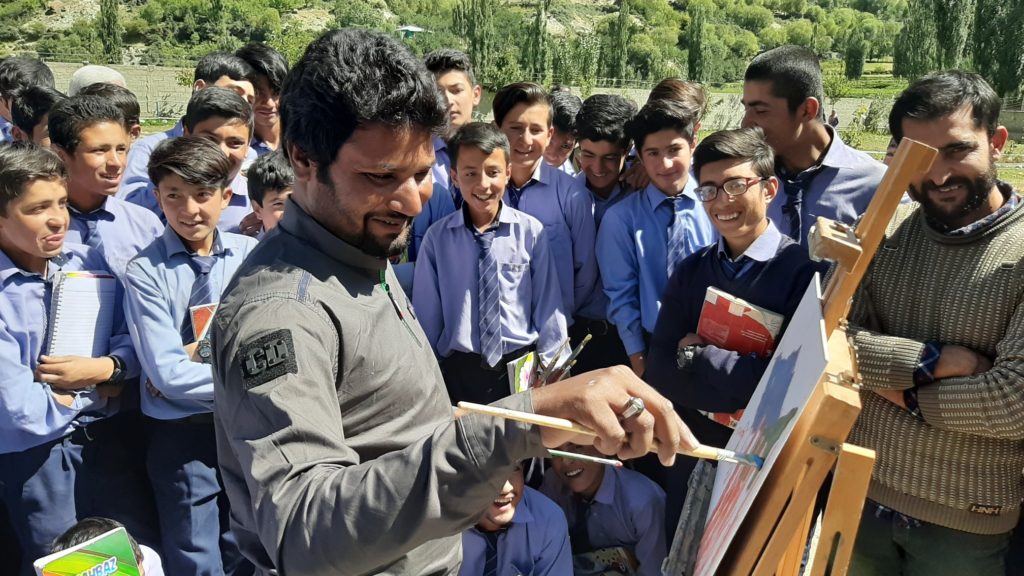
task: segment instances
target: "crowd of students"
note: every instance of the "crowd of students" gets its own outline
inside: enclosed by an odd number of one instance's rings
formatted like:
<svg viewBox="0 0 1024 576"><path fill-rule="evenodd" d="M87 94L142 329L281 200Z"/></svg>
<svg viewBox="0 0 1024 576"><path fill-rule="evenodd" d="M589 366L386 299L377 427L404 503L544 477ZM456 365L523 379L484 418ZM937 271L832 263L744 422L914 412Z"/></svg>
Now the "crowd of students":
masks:
<svg viewBox="0 0 1024 576"><path fill-rule="evenodd" d="M22 574L31 574L31 561L69 543L68 529L91 535L120 521L141 544L146 574L170 574L252 574L254 567L239 551L217 461L211 343L189 310L215 303L236 269L285 214L294 175L282 142L279 97L289 70L285 58L264 44L250 44L233 54L213 53L200 60L184 117L169 131L140 138L139 103L114 71L89 66L74 77L68 97L56 90L51 72L38 60L13 56L0 61L0 114L6 122L0 151L0 410L0 477L11 558L20 553ZM883 164L848 146L824 117L820 65L811 51L786 45L755 57L745 73L743 128L697 137L707 97L700 85L672 78L657 84L643 107L617 95L578 96L523 81L504 86L493 96L493 122L473 121L481 92L466 54L443 49L424 57L450 107L447 131L433 138L434 165L417 177L433 180L433 192L410 227L411 243L393 265L444 375L450 400L489 403L511 394L507 363L533 351L545 368L587 340L574 366L555 366L575 373L624 363L667 397L702 442L724 447L732 431L725 416L745 407L770 359L717 348L696 334L705 292L711 285L789 319L813 275L826 269L807 256L808 232L819 215L850 224L864 211L884 172ZM681 513L693 460L681 459L670 469L643 458L626 468L557 457L545 466L527 461L513 472L475 526L464 532L462 574L659 574ZM856 333L868 358L882 364L904 352L912 377L891 384L891 371L862 364L878 400L917 419L906 426L940 427L948 444L957 433L995 437L982 447L1014 462L1022 459L1018 428L1006 423L998 433L964 429L929 385L948 377L986 373L1008 353L998 344L1021 293L1019 250L1000 255L1012 300L995 334L971 341L918 330L923 352L903 341L870 338L887 327L878 310L855 306ZM931 176L910 193L936 222L972 215L987 202L995 206L982 220L999 231L1016 212L1018 193L1000 184L1006 204L986 195L995 184L995 164L970 172L957 164L992 162L1006 141L991 113L991 89L976 76L948 72L923 92L909 89L893 112L894 136L906 122L933 122L965 113L989 140L971 141L966 124L952 143L939 129L914 135L940 148L948 174ZM1020 507L1020 468L991 494L953 487L951 498L937 499L888 468L887 454L880 454L885 485L873 489L866 519L891 514L948 530L945 548L960 551L957 534L998 536L1003 556ZM110 272L120 285L109 354L99 358L46 356L50 285L55 274L79 270ZM996 385L1006 400L1020 401L1020 376L1005 376ZM892 437L875 427L854 430L860 441L875 448ZM354 167L369 183L387 183L388 168L369 164ZM858 573L900 573L864 559ZM568 444L564 450L597 456L594 449ZM401 227L404 221L380 219L373 225Z"/></svg>

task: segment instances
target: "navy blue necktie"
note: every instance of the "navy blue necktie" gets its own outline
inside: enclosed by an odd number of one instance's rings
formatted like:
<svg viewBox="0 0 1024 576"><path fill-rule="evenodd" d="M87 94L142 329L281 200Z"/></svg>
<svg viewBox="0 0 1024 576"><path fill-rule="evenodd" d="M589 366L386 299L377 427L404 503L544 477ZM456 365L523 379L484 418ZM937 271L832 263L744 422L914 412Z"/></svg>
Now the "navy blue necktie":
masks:
<svg viewBox="0 0 1024 576"><path fill-rule="evenodd" d="M181 331L182 340L183 344L188 344L196 341L193 329L190 310L194 307L212 303L217 300L217 296L210 273L216 261L216 256L203 256L192 254L190 263L196 275L192 288L186 312Z"/></svg>
<svg viewBox="0 0 1024 576"><path fill-rule="evenodd" d="M799 243L803 244L802 221L802 210L803 196L806 186L809 182L808 178L798 178L785 181L784 190L786 197L782 210L788 221L791 237L795 239Z"/></svg>
<svg viewBox="0 0 1024 576"><path fill-rule="evenodd" d="M575 506L574 522L571 524L569 532L571 548L574 555L593 551L593 547L590 541L588 523L590 507L590 503L580 498L575 498L573 502Z"/></svg>
<svg viewBox="0 0 1024 576"><path fill-rule="evenodd" d="M85 222L87 229L87 233L83 241L88 246L102 254L103 248L102 238L97 229L97 224L101 217L104 210L97 210L90 213L75 212L74 214Z"/></svg>
<svg viewBox="0 0 1024 576"><path fill-rule="evenodd" d="M678 265L686 257L686 219L681 217L680 213L684 208L684 196L680 194L667 200L672 211L667 232L668 236L667 253L667 277L671 278L673 272Z"/></svg>
<svg viewBox="0 0 1024 576"><path fill-rule="evenodd" d="M478 322L480 334L481 355L489 367L497 366L503 355L503 348L501 336L501 319L500 296L497 260L491 249L495 233L493 229L485 232L474 231L474 237L479 248L478 274L479 317Z"/></svg>
<svg viewBox="0 0 1024 576"><path fill-rule="evenodd" d="M485 559L483 572L483 576L496 576L498 567L498 543L501 532L482 532L485 539L486 545Z"/></svg>

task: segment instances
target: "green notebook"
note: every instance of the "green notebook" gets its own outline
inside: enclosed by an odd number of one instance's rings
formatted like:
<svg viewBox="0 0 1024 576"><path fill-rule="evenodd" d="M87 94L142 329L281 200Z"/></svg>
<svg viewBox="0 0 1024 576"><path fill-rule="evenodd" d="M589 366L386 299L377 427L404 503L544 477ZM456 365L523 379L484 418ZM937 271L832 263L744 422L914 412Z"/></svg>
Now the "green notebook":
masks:
<svg viewBox="0 0 1024 576"><path fill-rule="evenodd" d="M117 528L98 537L66 550L36 560L33 565L38 576L140 576L140 570L126 530L122 528Z"/></svg>

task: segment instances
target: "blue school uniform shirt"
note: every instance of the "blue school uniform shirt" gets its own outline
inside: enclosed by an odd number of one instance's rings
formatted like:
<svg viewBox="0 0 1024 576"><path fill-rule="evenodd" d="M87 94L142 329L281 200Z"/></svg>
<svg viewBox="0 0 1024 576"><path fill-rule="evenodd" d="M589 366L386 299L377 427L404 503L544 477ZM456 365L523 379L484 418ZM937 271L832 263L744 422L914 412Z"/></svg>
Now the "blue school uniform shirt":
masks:
<svg viewBox="0 0 1024 576"><path fill-rule="evenodd" d="M98 216L96 230L102 240L102 254L109 268L123 284L127 263L160 236L164 227L156 216L148 210L115 197L108 197L101 207L90 213ZM83 214L69 205L70 219L66 241L79 244L85 244L88 237L88 224Z"/></svg>
<svg viewBox="0 0 1024 576"><path fill-rule="evenodd" d="M621 183L617 183L609 194L607 198L602 198L587 188L586 173L580 172L576 177L578 183L588 191L592 207L596 227L599 235L602 219L607 210L625 198L629 192ZM590 296L577 310L577 315L592 320L607 320L608 298L604 291L599 262L598 269L598 275L595 287Z"/></svg>
<svg viewBox="0 0 1024 576"><path fill-rule="evenodd" d="M549 361L567 336L565 313L561 301L558 277L546 230L536 219L504 205L499 211L497 227L491 249L498 263L503 354L534 344L544 359ZM453 352L480 353L478 269L479 249L464 210L449 215L428 231L415 270L412 298L414 310L436 354L447 358Z"/></svg>
<svg viewBox="0 0 1024 576"><path fill-rule="evenodd" d="M128 264L126 278L126 307L131 336L142 367L141 407L144 415L163 420L171 420L212 411L214 398L212 369L209 365L193 362L185 352L180 330L186 317L191 290L196 277L188 251L177 234L168 225L160 237ZM257 244L257 240L236 234L218 232L211 253L218 259L210 273L215 292L220 293L248 254ZM147 378L164 397L154 397L145 386Z"/></svg>
<svg viewBox="0 0 1024 576"><path fill-rule="evenodd" d="M638 576L661 576L661 566L667 554L667 546L664 522L665 494L661 488L646 476L632 470L605 465L601 484L591 503L587 519L587 531L591 545L596 549L622 547L632 550L639 563ZM540 491L555 502L562 509L568 520L570 531L576 518L576 507L579 500L565 485L554 469L549 469L545 475Z"/></svg>
<svg viewBox="0 0 1024 576"><path fill-rule="evenodd" d="M101 398L95 389L76 393L71 407L62 406L52 395L49 386L35 380L34 373L44 349L51 304L50 278L57 272L84 271L109 272L101 256L86 246L65 243L61 254L49 260L47 276L22 270L4 253L0 251L0 389L0 453L20 452L62 437L98 418L113 414L117 405ZM114 330L109 353L126 360L126 378L136 377L139 372L125 320L122 303L123 291L118 287L115 307Z"/></svg>
<svg viewBox="0 0 1024 576"><path fill-rule="evenodd" d="M780 182L779 194L768 206L767 214L782 233L795 239L798 243L806 245L809 231L818 215L852 225L858 217L865 212L885 172L885 166L865 153L847 146L833 127L825 126L833 138L820 163L796 175L787 175L778 162L777 172ZM794 206L789 197L798 193L798 188L802 188L800 207L800 231L793 230L787 204Z"/></svg>
<svg viewBox="0 0 1024 576"><path fill-rule="evenodd" d="M628 355L643 352L645 348L644 332L653 333L658 316L661 296L668 278L668 228L674 208L672 201L653 184L649 184L644 191L632 194L608 210L603 219L597 242L597 253L604 290L608 298L608 320L616 326ZM683 192L685 202L675 217L684 219L686 228L684 257L715 241L715 233L712 225L696 195L694 178L689 178Z"/></svg>
<svg viewBox="0 0 1024 576"><path fill-rule="evenodd" d="M13 141L13 137L12 132L13 128L13 124L2 118L0 118L0 142L9 142Z"/></svg>
<svg viewBox="0 0 1024 576"><path fill-rule="evenodd" d="M274 149L269 147L266 142L259 138L254 136L251 140L250 145L250 154L247 156L253 156L253 159L257 158L274 151Z"/></svg>
<svg viewBox="0 0 1024 576"><path fill-rule="evenodd" d="M536 218L542 223L551 246L561 287L563 304L568 324L572 325L572 317L579 306L586 302L597 283L597 261L595 257L596 228L588 191L572 177L540 160L531 178L521 187L516 187L510 180L503 198L503 203Z"/></svg>
<svg viewBox="0 0 1024 576"><path fill-rule="evenodd" d="M498 536L497 551L497 576L571 576L573 568L565 515L556 504L539 492L529 487L524 487L522 498L517 506L511 524ZM458 576L480 576L484 571L488 543L483 533L475 527L462 532L463 560Z"/></svg>

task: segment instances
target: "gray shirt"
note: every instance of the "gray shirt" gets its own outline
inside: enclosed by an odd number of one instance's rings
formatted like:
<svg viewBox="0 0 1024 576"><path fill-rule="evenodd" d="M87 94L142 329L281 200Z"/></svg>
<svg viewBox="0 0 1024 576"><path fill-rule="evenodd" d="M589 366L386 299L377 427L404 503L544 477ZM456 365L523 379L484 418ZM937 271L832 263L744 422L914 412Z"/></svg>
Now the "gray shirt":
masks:
<svg viewBox="0 0 1024 576"><path fill-rule="evenodd" d="M244 554L265 574L275 568L280 575L415 574L455 574L461 557L459 532L473 524L499 491L517 461L544 453L538 432L525 425L475 415L452 420L452 410L435 357L387 261L367 255L329 232L291 201L277 230L254 250L227 287L213 327L216 429L220 467L231 506L232 524ZM531 397L526 392L501 401L504 407L532 411Z"/></svg>

